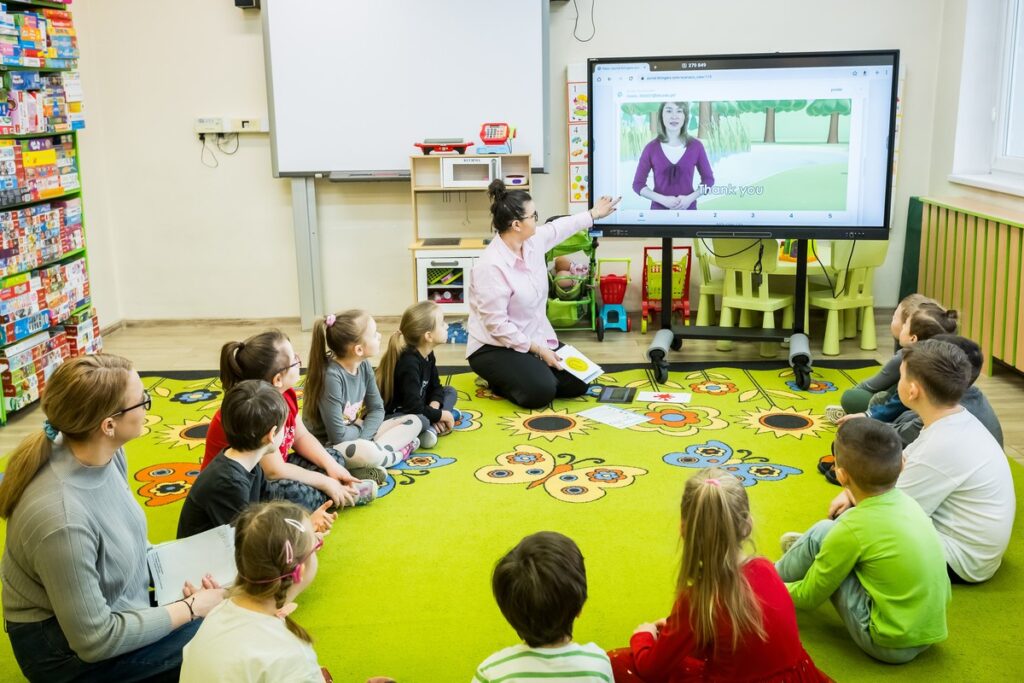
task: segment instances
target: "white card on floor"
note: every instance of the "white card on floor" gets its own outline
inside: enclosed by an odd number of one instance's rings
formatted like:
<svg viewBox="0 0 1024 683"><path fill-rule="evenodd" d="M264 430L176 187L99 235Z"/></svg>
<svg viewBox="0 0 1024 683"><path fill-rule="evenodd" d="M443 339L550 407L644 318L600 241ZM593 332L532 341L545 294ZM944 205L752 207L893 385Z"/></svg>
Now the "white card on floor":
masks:
<svg viewBox="0 0 1024 683"><path fill-rule="evenodd" d="M692 397L691 393L681 392L639 392L634 400L642 402L673 403L688 403Z"/></svg>
<svg viewBox="0 0 1024 683"><path fill-rule="evenodd" d="M198 589L204 576L208 573L223 587L229 587L234 581L237 573L234 557L234 529L227 524L193 536L156 545L151 548L147 556L154 587L157 605L165 605L181 599L184 582L189 581Z"/></svg>
<svg viewBox="0 0 1024 683"><path fill-rule="evenodd" d="M608 405L602 405L579 413L577 414L589 419L620 429L624 429L642 423L650 421L649 417L638 414L628 410Z"/></svg>

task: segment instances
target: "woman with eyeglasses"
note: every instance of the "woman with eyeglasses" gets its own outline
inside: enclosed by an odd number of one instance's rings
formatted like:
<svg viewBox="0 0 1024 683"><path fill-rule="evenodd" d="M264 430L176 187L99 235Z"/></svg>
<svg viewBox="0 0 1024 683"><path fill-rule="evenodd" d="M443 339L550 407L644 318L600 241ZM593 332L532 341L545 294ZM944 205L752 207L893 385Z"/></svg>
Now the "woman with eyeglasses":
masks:
<svg viewBox="0 0 1024 683"><path fill-rule="evenodd" d="M223 591L207 578L199 590L186 584L183 600L160 607L150 606L146 519L128 484L124 445L142 433L150 398L128 360L117 356L102 354L69 359L52 374L43 393L41 406L46 419L42 430L24 439L10 456L0 487L0 516L8 521L2 566L2 599L5 624L19 668L30 681L113 680L120 682L144 680L177 680L183 646L192 638L202 618L223 599Z"/></svg>
<svg viewBox="0 0 1024 683"><path fill-rule="evenodd" d="M491 199L492 226L498 235L486 248L472 272L468 298L469 308L467 357L471 367L488 385L492 392L526 408L542 408L554 399L581 396L587 388L584 383L563 369L554 351L561 346L547 317L548 275L545 253L578 232L593 227L594 221L612 214L621 198L600 197L591 210L539 225L536 207L529 193L523 190L507 190L502 180L495 180L487 190Z"/></svg>

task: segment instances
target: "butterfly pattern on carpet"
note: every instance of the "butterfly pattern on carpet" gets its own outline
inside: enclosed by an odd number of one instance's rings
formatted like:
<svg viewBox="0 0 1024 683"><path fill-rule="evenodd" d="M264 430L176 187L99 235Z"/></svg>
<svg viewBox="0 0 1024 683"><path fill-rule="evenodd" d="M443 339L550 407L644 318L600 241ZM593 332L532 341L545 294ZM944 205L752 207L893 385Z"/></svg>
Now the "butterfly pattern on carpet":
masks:
<svg viewBox="0 0 1024 683"><path fill-rule="evenodd" d="M497 465L486 466L477 470L474 476L482 482L493 484L526 484L526 490L542 486L549 495L562 502L583 503L595 501L605 496L607 492L629 486L635 482L637 477L645 475L649 472L643 468L612 465L605 465L605 460L600 458L588 458L578 459L574 454L562 453L555 456L542 449L526 445L517 445L513 451L500 454L496 458Z"/></svg>
<svg viewBox="0 0 1024 683"><path fill-rule="evenodd" d="M416 452L405 460L387 470L388 475L384 485L379 488L377 498L384 497L390 493L398 486L406 486L414 484L418 478L428 475L432 470L449 465L456 462L456 458L442 457L434 454Z"/></svg>
<svg viewBox="0 0 1024 683"><path fill-rule="evenodd" d="M718 467L737 477L745 487L753 486L760 482L780 481L791 475L801 475L803 471L794 467L769 462L767 458L753 455L751 451L743 449L735 449L722 441L710 440L706 443L690 445L685 451L667 453L662 459L669 465L686 468L701 469L712 467Z"/></svg>

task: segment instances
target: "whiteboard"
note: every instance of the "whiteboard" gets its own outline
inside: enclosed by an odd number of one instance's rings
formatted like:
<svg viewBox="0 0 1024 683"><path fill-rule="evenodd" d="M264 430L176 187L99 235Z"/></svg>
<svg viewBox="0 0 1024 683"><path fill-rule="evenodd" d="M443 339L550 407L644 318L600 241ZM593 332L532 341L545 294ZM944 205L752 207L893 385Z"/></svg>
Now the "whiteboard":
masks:
<svg viewBox="0 0 1024 683"><path fill-rule="evenodd" d="M343 175L408 175L409 156L420 151L412 144L433 137L454 137L477 142L482 122L506 122L518 129L513 151L531 153L533 167L547 167L549 142L547 0L262 0L262 12L274 176L294 176L336 173Z"/></svg>

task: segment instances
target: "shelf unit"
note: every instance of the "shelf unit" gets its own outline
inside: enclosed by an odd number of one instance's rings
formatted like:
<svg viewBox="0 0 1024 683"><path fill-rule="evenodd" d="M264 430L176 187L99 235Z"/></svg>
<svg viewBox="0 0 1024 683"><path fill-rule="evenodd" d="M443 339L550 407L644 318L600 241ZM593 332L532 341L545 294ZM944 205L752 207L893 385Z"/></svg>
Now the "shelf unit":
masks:
<svg viewBox="0 0 1024 683"><path fill-rule="evenodd" d="M78 134L80 116L74 115L68 78L58 83L33 83L33 77L14 78L10 72L33 72L44 75L77 71L77 47L74 32L54 13L34 38L27 33L35 26L19 20L17 36L0 29L0 41L18 45L15 57L40 61L40 66L0 64L4 99L17 90L40 91L24 113L14 108L0 112L0 220L3 230L0 246L0 381L3 395L0 401L0 424L6 424L9 414L36 401L50 373L68 357L102 350L98 321L91 304ZM47 8L70 13L66 3L21 0L6 0L7 15L44 12ZM29 128L47 127L46 131L10 133L27 116L33 116ZM47 65L45 60L56 60L58 65Z"/></svg>
<svg viewBox="0 0 1024 683"><path fill-rule="evenodd" d="M487 188L492 174L508 181L509 176L520 176L521 183L508 188L530 190L532 179L530 154L467 155L426 155L410 157L411 194L413 217L413 242L409 247L413 255L415 300L432 299L442 306L445 314L464 315L468 313L467 298L473 266L490 240L490 218ZM445 166L464 160L481 160L469 179L453 177L455 173L445 174ZM449 200L454 197L466 205L456 220ZM431 222L423 219L430 213L442 214L438 220ZM489 163L496 160L500 165L500 173L495 173L496 164ZM487 173L479 169L485 166L490 169Z"/></svg>

